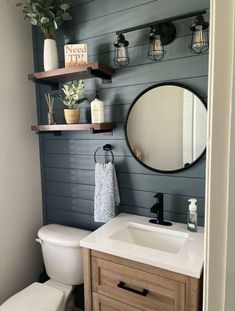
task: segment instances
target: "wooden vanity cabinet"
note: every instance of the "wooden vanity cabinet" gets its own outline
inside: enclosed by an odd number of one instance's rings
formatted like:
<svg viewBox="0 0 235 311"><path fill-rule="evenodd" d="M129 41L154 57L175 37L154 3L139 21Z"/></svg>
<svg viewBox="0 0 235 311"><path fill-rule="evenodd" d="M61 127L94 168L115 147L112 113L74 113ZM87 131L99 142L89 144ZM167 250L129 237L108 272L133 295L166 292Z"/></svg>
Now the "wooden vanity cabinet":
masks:
<svg viewBox="0 0 235 311"><path fill-rule="evenodd" d="M154 267L144 264L84 248L84 278L85 300L85 311L173 311L201 311L202 280Z"/></svg>

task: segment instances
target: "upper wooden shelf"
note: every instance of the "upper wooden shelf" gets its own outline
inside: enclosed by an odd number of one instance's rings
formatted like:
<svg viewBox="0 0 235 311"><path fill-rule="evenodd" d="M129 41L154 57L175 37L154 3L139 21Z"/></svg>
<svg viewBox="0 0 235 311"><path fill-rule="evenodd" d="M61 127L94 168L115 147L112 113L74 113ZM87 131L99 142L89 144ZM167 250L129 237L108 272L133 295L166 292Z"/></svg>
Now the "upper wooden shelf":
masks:
<svg viewBox="0 0 235 311"><path fill-rule="evenodd" d="M102 64L98 62L88 64L84 65L80 65L57 69L49 71L34 73L28 75L28 79L36 83L50 85L54 88L58 88L59 84L72 80L87 79L97 77L102 79L103 83L110 83L112 80L112 76L116 70L106 65Z"/></svg>
<svg viewBox="0 0 235 311"><path fill-rule="evenodd" d="M85 123L80 123L76 124L65 124L45 125L35 125L31 126L31 130L38 132L36 133L45 132L53 132L72 131L85 131L89 130L89 131L94 134L99 133L113 132L112 131L114 127L114 123L103 123L99 124L97 123L93 124Z"/></svg>

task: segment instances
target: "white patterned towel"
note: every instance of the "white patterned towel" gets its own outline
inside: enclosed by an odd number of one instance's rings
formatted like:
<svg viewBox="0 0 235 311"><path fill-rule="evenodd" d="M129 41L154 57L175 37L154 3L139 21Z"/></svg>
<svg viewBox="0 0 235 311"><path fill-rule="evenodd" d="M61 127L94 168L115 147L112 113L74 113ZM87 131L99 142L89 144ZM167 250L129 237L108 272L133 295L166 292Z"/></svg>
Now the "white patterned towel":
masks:
<svg viewBox="0 0 235 311"><path fill-rule="evenodd" d="M94 218L95 222L107 222L115 216L116 212L116 208L120 203L120 199L118 186L116 174L114 164L110 162L104 164L100 163L96 163L95 168L95 186L94 209Z"/></svg>

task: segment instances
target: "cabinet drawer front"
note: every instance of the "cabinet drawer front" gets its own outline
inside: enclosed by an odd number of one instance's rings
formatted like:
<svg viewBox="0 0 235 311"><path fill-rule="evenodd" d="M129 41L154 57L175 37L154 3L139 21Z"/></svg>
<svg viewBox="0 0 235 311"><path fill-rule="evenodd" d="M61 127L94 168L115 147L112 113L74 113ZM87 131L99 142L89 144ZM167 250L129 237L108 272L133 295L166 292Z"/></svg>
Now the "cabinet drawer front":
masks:
<svg viewBox="0 0 235 311"><path fill-rule="evenodd" d="M122 302L126 303L142 310L165 311L185 311L185 284L170 279L155 275L136 269L98 258L92 256L92 290L102 295L108 296Z"/></svg>
<svg viewBox="0 0 235 311"><path fill-rule="evenodd" d="M115 300L111 298L98 294L93 292L92 294L93 306L93 311L141 311L141 310L121 302Z"/></svg>

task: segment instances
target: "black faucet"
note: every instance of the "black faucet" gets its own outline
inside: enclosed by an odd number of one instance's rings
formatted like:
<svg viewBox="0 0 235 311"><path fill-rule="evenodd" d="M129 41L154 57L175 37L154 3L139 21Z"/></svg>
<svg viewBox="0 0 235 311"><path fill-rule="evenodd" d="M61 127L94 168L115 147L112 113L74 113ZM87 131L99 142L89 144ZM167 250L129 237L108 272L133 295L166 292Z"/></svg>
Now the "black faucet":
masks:
<svg viewBox="0 0 235 311"><path fill-rule="evenodd" d="M153 213L157 213L157 215L156 219L150 219L149 222L152 223L168 226L170 226L173 224L170 222L164 221L163 210L163 193L156 193L153 197L157 199L157 202L152 206L150 211Z"/></svg>

